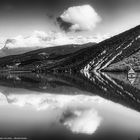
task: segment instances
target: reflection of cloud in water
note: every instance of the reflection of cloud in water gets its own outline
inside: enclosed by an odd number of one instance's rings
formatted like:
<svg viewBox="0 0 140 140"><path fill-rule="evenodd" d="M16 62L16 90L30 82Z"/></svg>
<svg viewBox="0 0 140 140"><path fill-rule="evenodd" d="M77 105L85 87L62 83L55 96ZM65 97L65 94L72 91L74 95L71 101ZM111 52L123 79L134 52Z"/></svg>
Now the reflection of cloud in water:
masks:
<svg viewBox="0 0 140 140"><path fill-rule="evenodd" d="M93 134L97 129L100 124L101 120L101 118L98 114L96 110L92 107L91 106L92 103L96 103L99 104L105 101L102 98L97 96L81 95L67 95L47 94L10 94L6 96L5 95L5 99L4 99L4 95L1 94L3 100L8 102L11 105L15 105L21 107L26 107L30 108L33 107L38 110L42 110L53 109L57 108L58 110L60 109L62 113L59 114L61 114L59 117L60 121L65 127L69 128L72 132L76 133Z"/></svg>
<svg viewBox="0 0 140 140"><path fill-rule="evenodd" d="M33 107L38 110L43 110L49 108L60 108L64 107L68 105L71 105L75 103L77 104L78 103L91 102L95 102L99 103L105 100L97 96L93 96L79 95L64 95L48 94L21 94L23 95L15 94L11 94L7 96L7 101L11 104L16 105L21 107L28 106Z"/></svg>
<svg viewBox="0 0 140 140"><path fill-rule="evenodd" d="M3 94L0 94L0 123L4 120L15 124L18 122L20 125L23 121L26 125L28 121L30 126L33 121L38 127L38 120L42 120L43 124L47 119L48 121L46 124L49 128L51 124L47 123L51 121L51 122L60 124L70 130L74 133L82 133L90 135L96 132L99 126L101 122L103 127L106 129L106 124L109 124L109 127L116 126L121 129L124 128L124 129L139 130L140 126L139 127L140 116L139 112L134 111L120 105L107 100L102 98L98 96L91 96L86 94L80 95L65 95L45 93L31 92L32 91L24 92L26 91L21 92L17 90L13 92L8 90L3 90ZM3 111L6 115L3 119ZM105 120L102 123L101 120ZM1 102L3 106L1 106ZM15 119L10 118L16 118ZM27 115L24 114L29 114Z"/></svg>
<svg viewBox="0 0 140 140"><path fill-rule="evenodd" d="M93 109L81 110L68 111L64 112L64 113L61 119L60 120L61 123L72 131L72 132L77 133L92 134L96 131L99 126L101 122L101 118L96 111L92 108Z"/></svg>

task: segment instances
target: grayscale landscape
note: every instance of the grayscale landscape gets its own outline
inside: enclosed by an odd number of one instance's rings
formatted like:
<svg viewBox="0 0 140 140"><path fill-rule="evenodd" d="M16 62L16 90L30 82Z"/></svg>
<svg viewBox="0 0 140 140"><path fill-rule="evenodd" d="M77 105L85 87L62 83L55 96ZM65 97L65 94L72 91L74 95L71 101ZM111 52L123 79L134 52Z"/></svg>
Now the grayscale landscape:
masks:
<svg viewBox="0 0 140 140"><path fill-rule="evenodd" d="M68 0L26 1L8 0L1 2L0 7L0 99L0 140L12 140L16 139L33 140L53 140L51 139L69 140L140 140L140 20L139 16L140 12L140 2L136 0L120 0L116 1L110 0Z"/></svg>

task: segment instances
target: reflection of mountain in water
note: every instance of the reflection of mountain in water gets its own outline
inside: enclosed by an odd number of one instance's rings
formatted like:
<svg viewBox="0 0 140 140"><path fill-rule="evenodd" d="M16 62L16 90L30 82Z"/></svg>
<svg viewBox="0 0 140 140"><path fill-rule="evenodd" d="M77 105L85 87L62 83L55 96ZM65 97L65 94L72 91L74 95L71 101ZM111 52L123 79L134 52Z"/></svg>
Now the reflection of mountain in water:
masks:
<svg viewBox="0 0 140 140"><path fill-rule="evenodd" d="M111 73L96 73L96 75L93 71L92 73L88 73L88 77L81 74L74 75L66 74L44 74L42 75L30 73L12 74L6 74L0 75L0 84L1 86L18 88L23 88L35 91L44 92L64 94L67 94L66 89L72 87L77 88L81 90L87 91L95 95L98 95L102 97L123 105L129 107L138 111L140 111L140 90L138 85L136 86L131 85L127 79L127 75L123 75L123 74L119 76L119 74L116 75ZM74 88L72 93L71 91L71 94L75 94L74 90ZM139 81L139 77L138 80L136 81ZM66 90L61 90L64 89Z"/></svg>
<svg viewBox="0 0 140 140"><path fill-rule="evenodd" d="M133 85L133 87L137 87L135 88L140 89L140 73L135 73L135 77L130 77L132 78L128 77L127 73L107 73L109 76L115 79L116 79L120 80L129 85ZM130 80L134 81L131 83Z"/></svg>

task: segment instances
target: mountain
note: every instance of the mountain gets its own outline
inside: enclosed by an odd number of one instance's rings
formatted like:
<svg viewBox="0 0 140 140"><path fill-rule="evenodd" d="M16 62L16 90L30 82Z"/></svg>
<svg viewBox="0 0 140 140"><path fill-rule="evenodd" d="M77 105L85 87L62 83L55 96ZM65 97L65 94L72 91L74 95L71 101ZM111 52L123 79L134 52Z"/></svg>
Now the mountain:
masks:
<svg viewBox="0 0 140 140"><path fill-rule="evenodd" d="M70 55L71 54L83 48L87 48L91 46L94 46L95 43L86 43L88 44L80 45L75 45L73 44L60 46L58 47L49 47L41 49L39 49L25 53L16 55L11 55L0 58L0 69L3 70L13 70L11 71L20 70L26 70L28 71L33 70L40 65L44 64L49 65L56 62L57 61L62 59L63 58L69 57Z"/></svg>
<svg viewBox="0 0 140 140"><path fill-rule="evenodd" d="M96 71L94 72L101 71L116 70L116 67L120 66L123 62L125 66L121 69L125 71L127 63L131 60L131 62L134 66L137 66L136 69L139 70L139 61L140 39L140 26L138 26L134 28L115 36L101 42L97 44L93 44L91 43L87 45L81 45L80 49L76 49L72 46L74 45L63 46L59 46L52 49L49 48L41 49L34 51L30 51L30 52L19 55L11 56L4 57L0 59L0 69L9 70L23 70L35 72L48 72L46 71L53 72L81 72L83 73L91 71ZM74 48L74 50L69 51L68 52L69 48Z"/></svg>
<svg viewBox="0 0 140 140"><path fill-rule="evenodd" d="M140 71L140 51L139 51L135 53L126 58L123 59L123 60L116 63L112 64L108 67L104 70L106 71L117 71L115 72L120 71L128 71L130 68L131 67L136 71Z"/></svg>
<svg viewBox="0 0 140 140"><path fill-rule="evenodd" d="M140 25L134 28L115 36L100 43L96 44L85 44L78 47L71 45L62 46L50 48L41 49L33 51L18 55L14 55L0 58L0 71L1 69L0 78L0 86L23 88L35 91L47 92L54 93L56 90L61 92L58 87L74 87L78 89L86 91L90 93L95 94L112 101L123 105L130 108L140 111L140 90L137 82L139 79L134 80L134 87L127 78L127 75L120 76L106 73L108 70L115 71L117 66L118 70L125 70L124 67L121 69L120 65L123 64L129 67L127 63L131 63L138 71L139 65L140 39Z"/></svg>
<svg viewBox="0 0 140 140"><path fill-rule="evenodd" d="M32 51L39 49L54 47L59 46L67 46L69 45L77 47L78 46L83 46L83 44L88 44L92 43L95 44L101 40L105 39L102 37L86 37L78 36L74 38L75 37L68 37L63 35L55 36L51 36L51 34L50 33L50 37L40 37L32 36L25 38L21 37L13 39L7 39L7 40L0 43L0 57L4 57L9 55L13 55L22 54L27 52Z"/></svg>
<svg viewBox="0 0 140 140"><path fill-rule="evenodd" d="M50 47L66 45L75 44L80 45L90 43L96 43L100 42L106 38L108 38L108 36L106 35L102 36L98 34L99 35L93 36L80 36L78 35L74 36L66 34L67 33L55 32L51 31L46 33L47 32L39 31L34 31L33 33L28 36L25 37L21 35L17 36L18 37L8 38L8 39L0 37L0 57L3 57L9 55L21 54L26 52L35 50L43 48Z"/></svg>
<svg viewBox="0 0 140 140"><path fill-rule="evenodd" d="M20 96L28 93L29 95L35 92L38 96L42 93L47 96L48 93L52 95L52 96L56 94L61 96L62 95L81 95L85 94L86 96L89 95L91 99L92 97L97 96L101 97L124 106L135 110L140 112L140 89L138 85L140 80L139 76L135 83L135 85L130 84L130 83L127 78L127 75L119 75L117 72L117 75L112 74L108 73L100 73L96 74L92 73L89 73L90 77L87 77L79 73L42 73L38 74L34 73L29 73L25 72L27 73L0 73L0 92L3 93L7 98L11 95L15 95L15 97L20 97ZM8 100L9 103L15 102L18 100ZM29 90L24 90L24 89L28 89Z"/></svg>

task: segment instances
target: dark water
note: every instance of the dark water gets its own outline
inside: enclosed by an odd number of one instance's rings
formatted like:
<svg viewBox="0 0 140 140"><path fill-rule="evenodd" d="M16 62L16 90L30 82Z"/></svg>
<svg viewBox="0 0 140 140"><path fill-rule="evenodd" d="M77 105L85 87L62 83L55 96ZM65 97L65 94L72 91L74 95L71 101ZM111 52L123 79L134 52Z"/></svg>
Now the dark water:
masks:
<svg viewBox="0 0 140 140"><path fill-rule="evenodd" d="M86 140L90 139L95 140L121 140L125 139L130 140L138 140L140 136L140 74L136 72L136 76L128 79L127 73L96 73L92 73L76 74L75 75L69 74L44 74L22 73L4 73L0 75L0 139L4 139L8 138L14 139L18 138L23 139L65 139L72 140L77 139L82 140Z"/></svg>

